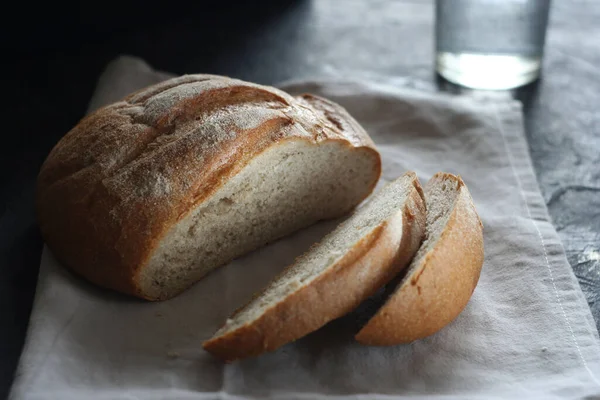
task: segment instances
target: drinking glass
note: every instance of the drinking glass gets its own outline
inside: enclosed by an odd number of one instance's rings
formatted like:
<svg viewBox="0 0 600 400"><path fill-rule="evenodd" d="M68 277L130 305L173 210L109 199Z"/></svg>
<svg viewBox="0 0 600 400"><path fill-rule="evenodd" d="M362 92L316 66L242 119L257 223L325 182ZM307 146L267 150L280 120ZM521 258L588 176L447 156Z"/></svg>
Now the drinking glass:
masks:
<svg viewBox="0 0 600 400"><path fill-rule="evenodd" d="M534 81L540 75L550 4L550 0L436 0L436 68L439 74L449 81L466 87L489 90L498 90L515 88Z"/></svg>

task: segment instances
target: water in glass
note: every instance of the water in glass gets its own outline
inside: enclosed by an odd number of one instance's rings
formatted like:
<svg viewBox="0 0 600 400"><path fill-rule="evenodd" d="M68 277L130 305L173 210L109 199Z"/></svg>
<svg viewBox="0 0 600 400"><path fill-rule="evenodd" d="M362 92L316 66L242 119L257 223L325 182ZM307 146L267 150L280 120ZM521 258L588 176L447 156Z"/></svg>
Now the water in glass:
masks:
<svg viewBox="0 0 600 400"><path fill-rule="evenodd" d="M468 87L491 90L508 89L526 84L539 77L550 5L550 0L436 0L436 23L437 71L449 81Z"/></svg>

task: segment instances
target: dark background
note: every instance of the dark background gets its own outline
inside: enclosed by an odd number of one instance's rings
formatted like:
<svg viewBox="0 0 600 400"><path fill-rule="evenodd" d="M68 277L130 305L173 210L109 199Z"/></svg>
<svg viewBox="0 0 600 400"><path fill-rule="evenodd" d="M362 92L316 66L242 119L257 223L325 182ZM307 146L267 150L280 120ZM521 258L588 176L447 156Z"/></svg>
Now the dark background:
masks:
<svg viewBox="0 0 600 400"><path fill-rule="evenodd" d="M433 3L427 0L350 0L196 1L96 3L74 5L23 3L3 12L0 36L3 57L2 90L4 94L0 159L0 399L8 393L25 335L34 292L42 244L34 219L33 198L36 174L50 148L83 116L97 79L106 64L121 53L142 57L157 69L178 73L215 73L268 84L301 77L394 78L403 84L428 90L460 90L441 81L433 72ZM600 322L600 105L600 1L553 1L542 80L515 93L525 104L525 118L530 150L541 189L572 266L596 318Z"/></svg>

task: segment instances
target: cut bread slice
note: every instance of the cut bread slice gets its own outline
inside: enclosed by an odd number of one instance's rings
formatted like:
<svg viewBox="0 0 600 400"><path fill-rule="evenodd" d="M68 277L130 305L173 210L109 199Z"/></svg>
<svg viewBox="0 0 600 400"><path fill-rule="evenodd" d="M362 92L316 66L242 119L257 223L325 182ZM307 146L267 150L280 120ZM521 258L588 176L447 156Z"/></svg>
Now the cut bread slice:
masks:
<svg viewBox="0 0 600 400"><path fill-rule="evenodd" d="M474 206L470 193L460 177L446 173L437 173L425 186L425 197L427 209L427 236L403 278L392 294L378 311L356 335L356 340L364 344L373 345L391 345L411 342L428 336L440 330L457 317L467 304L477 284L484 259L482 224Z"/></svg>
<svg viewBox="0 0 600 400"><path fill-rule="evenodd" d="M350 312L400 272L410 261L422 242L425 232L425 206L422 189L415 174L409 172L386 186L366 204L287 268L250 302L235 313L213 337L204 343L204 349L226 361L249 357L274 350L319 328L328 322Z"/></svg>

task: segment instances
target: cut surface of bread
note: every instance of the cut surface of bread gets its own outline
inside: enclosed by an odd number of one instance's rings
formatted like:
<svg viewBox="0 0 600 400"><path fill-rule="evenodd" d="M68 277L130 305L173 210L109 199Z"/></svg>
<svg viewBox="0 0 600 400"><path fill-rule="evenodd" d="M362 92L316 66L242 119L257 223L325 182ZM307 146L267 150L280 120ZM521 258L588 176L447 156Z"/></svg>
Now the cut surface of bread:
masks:
<svg viewBox="0 0 600 400"><path fill-rule="evenodd" d="M193 284L208 272L250 251L321 219L335 218L350 211L373 191L381 173L381 159L370 137L342 107L325 99L307 94L294 97L278 89L214 75L187 75L156 84L132 94L87 116L59 141L44 162L37 180L36 208L39 225L45 241L57 259L77 274L98 285L150 300L163 300L174 296Z"/></svg>
<svg viewBox="0 0 600 400"><path fill-rule="evenodd" d="M368 157L350 157L337 142L315 146L303 140L285 142L266 151L257 157L243 170L227 182L214 197L198 206L168 232L140 275L140 288L145 295L152 298L169 298L188 287L214 268L267 243L322 219L342 216L353 208L365 195L365 189L373 183L372 159Z"/></svg>
<svg viewBox="0 0 600 400"><path fill-rule="evenodd" d="M469 191L460 177L446 173L438 173L426 184L424 189L427 208L427 233L424 241L397 287L384 304L359 332L356 336L356 340L364 344L373 345L392 345L411 342L428 336L440 330L457 317L467 304L477 284L484 260L482 224L474 206Z"/></svg>
<svg viewBox="0 0 600 400"><path fill-rule="evenodd" d="M351 311L401 271L409 262L419 247L425 233L425 206L422 189L414 173L410 172L387 185L351 216L287 268L250 302L231 316L220 330L210 339L204 343L204 348L216 356L227 361L253 356L276 349L284 344L297 339L319 328L328 322Z"/></svg>

